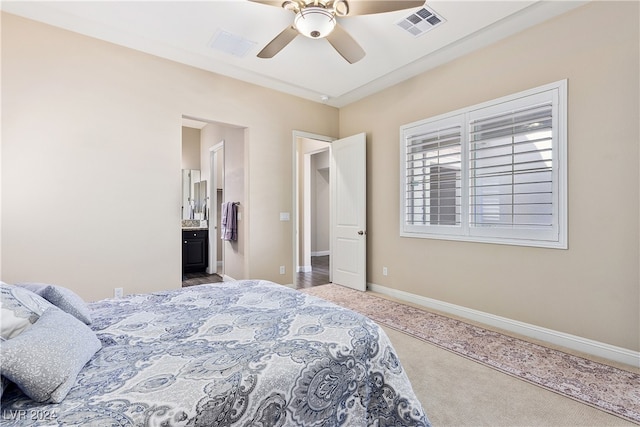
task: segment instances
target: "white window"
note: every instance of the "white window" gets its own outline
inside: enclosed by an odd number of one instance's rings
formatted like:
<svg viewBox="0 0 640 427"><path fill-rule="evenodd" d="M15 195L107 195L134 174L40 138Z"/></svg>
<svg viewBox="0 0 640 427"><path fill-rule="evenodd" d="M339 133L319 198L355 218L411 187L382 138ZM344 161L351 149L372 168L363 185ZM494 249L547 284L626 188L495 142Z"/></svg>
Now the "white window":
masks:
<svg viewBox="0 0 640 427"><path fill-rule="evenodd" d="M566 80L401 127L401 236L459 240L559 248L567 248L566 180Z"/></svg>

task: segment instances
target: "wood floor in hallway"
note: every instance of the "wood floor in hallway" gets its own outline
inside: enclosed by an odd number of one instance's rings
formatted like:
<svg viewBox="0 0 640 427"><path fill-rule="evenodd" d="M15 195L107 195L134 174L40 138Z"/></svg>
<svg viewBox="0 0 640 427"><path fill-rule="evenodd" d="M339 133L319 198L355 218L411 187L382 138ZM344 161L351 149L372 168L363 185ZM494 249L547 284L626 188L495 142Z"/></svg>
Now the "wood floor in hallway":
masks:
<svg viewBox="0 0 640 427"><path fill-rule="evenodd" d="M214 274L208 274L205 272L195 272L193 273L185 273L183 278L182 287L186 287L196 285L223 282L221 276Z"/></svg>
<svg viewBox="0 0 640 427"><path fill-rule="evenodd" d="M297 273L296 278L296 288L308 288L329 283L329 255L325 256L316 256L311 258L312 268L312 272L301 273ZM216 274L208 274L204 272L198 272L194 273L186 273L181 287L185 287L202 284L223 282L222 278Z"/></svg>
<svg viewBox="0 0 640 427"><path fill-rule="evenodd" d="M298 289L311 287L329 283L329 263L330 255L324 256L315 256L311 258L312 270L311 272L301 273L297 273L296 282L296 286Z"/></svg>

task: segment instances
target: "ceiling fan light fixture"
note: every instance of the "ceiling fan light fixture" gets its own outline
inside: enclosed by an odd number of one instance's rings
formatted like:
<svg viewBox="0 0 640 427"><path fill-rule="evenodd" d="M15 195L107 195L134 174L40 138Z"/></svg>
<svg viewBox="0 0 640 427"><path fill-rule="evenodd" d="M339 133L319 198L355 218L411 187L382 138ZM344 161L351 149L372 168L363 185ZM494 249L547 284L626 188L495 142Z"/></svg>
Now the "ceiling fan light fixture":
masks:
<svg viewBox="0 0 640 427"><path fill-rule="evenodd" d="M336 22L334 14L330 11L322 7L308 6L297 13L294 20L294 24L297 30L303 35L310 38L323 38L330 34L336 26Z"/></svg>

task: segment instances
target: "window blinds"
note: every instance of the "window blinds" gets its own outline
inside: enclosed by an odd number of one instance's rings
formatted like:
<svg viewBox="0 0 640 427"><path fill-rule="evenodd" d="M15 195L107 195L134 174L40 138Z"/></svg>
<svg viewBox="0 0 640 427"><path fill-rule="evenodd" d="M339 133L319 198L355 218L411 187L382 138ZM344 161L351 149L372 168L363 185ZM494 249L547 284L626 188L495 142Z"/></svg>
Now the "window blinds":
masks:
<svg viewBox="0 0 640 427"><path fill-rule="evenodd" d="M406 183L405 188L406 218L406 224L453 225L460 225L461 187L461 164L462 126L458 124L448 125L430 129L408 139L406 149Z"/></svg>
<svg viewBox="0 0 640 427"><path fill-rule="evenodd" d="M470 222L471 227L551 228L554 222L553 189L553 160L552 103L544 104L473 120L469 122Z"/></svg>
<svg viewBox="0 0 640 427"><path fill-rule="evenodd" d="M404 237L417 237L567 249L567 81L563 80L405 125L400 128L400 195L400 235Z"/></svg>

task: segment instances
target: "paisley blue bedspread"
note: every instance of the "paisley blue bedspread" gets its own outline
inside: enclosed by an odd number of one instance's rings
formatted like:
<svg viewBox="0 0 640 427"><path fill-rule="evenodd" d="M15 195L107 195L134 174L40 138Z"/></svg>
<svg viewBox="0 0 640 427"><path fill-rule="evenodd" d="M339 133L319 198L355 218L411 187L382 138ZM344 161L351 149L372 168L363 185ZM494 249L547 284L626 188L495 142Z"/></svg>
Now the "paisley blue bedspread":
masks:
<svg viewBox="0 0 640 427"><path fill-rule="evenodd" d="M60 404L37 404L16 389L3 395L1 411L29 415L3 421L3 425L160 426L405 426L428 426L429 422L385 333L366 317L328 302L267 281L247 280L205 285L91 303L94 330L103 346L80 372L75 386Z"/></svg>

